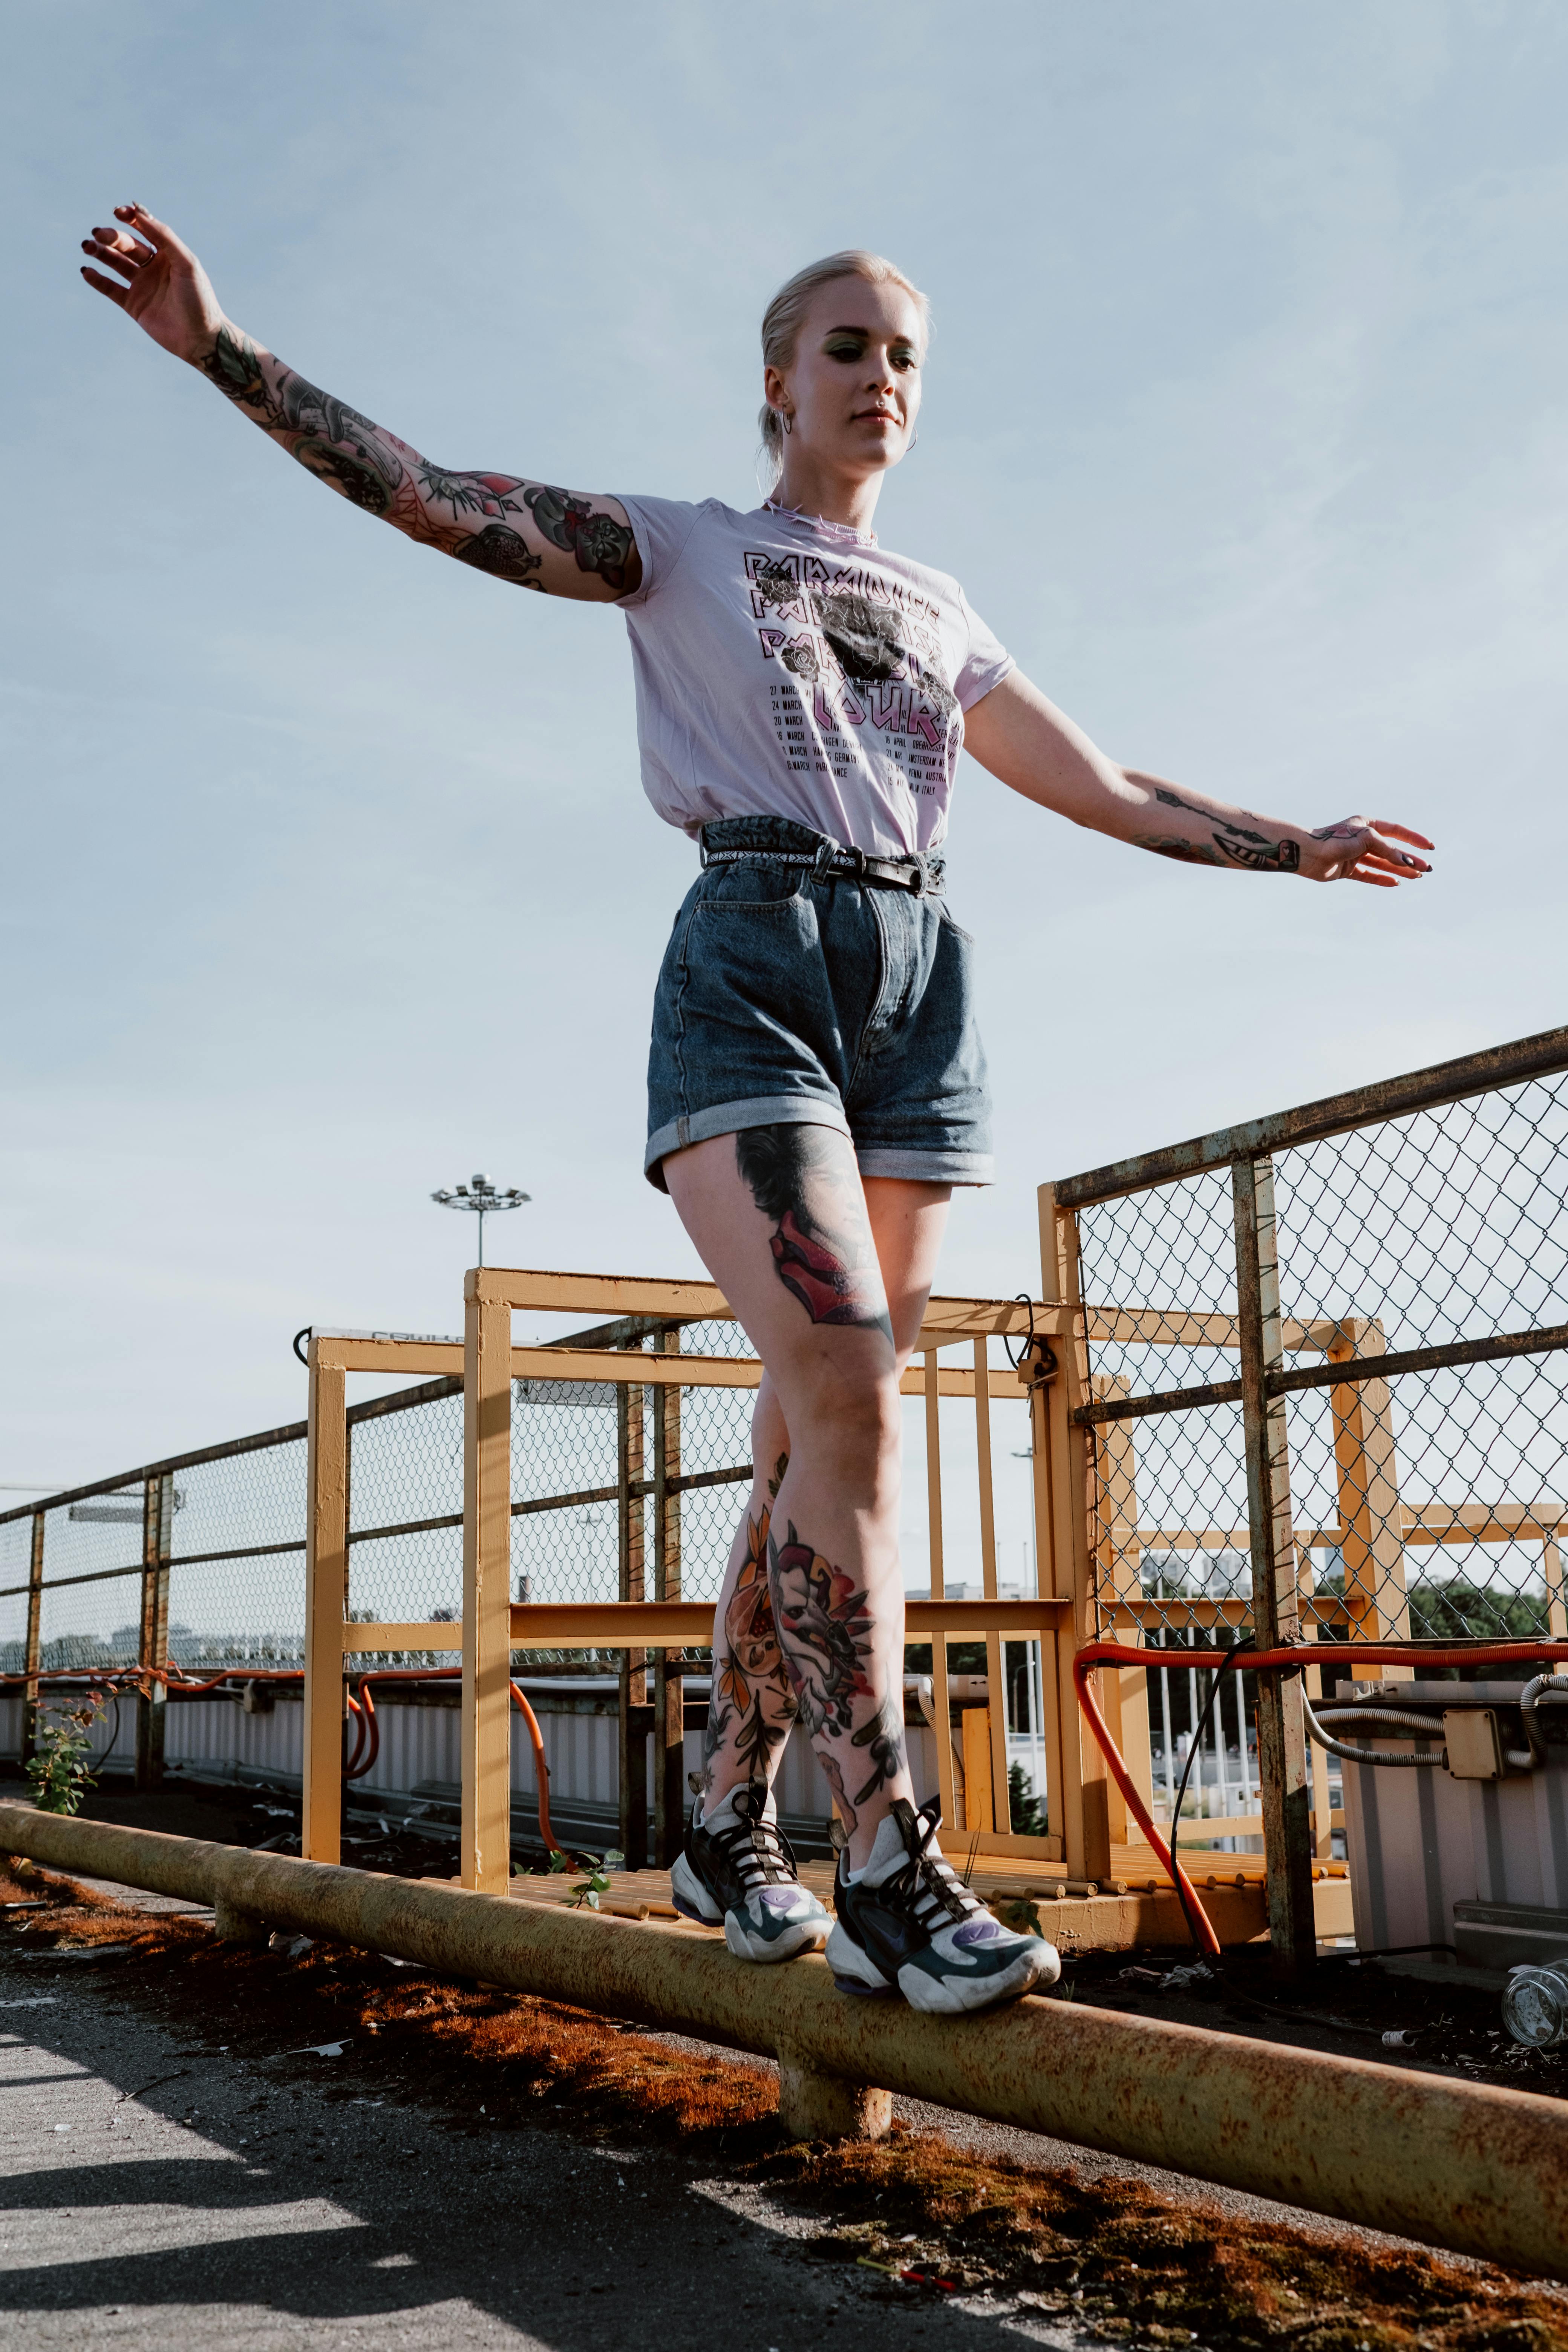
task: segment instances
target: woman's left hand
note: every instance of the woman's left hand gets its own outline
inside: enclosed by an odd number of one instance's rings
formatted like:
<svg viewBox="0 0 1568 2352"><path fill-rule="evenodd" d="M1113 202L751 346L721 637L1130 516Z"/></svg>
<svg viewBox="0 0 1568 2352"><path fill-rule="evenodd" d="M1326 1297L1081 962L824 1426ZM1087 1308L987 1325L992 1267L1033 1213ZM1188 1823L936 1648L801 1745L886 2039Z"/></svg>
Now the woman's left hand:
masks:
<svg viewBox="0 0 1568 2352"><path fill-rule="evenodd" d="M1328 882L1347 878L1387 888L1421 877L1432 870L1426 860L1411 853L1415 850L1431 851L1436 845L1418 833L1394 822L1353 815L1339 823L1310 833L1301 842L1300 871L1304 878ZM1397 844L1409 844L1411 849L1402 849Z"/></svg>

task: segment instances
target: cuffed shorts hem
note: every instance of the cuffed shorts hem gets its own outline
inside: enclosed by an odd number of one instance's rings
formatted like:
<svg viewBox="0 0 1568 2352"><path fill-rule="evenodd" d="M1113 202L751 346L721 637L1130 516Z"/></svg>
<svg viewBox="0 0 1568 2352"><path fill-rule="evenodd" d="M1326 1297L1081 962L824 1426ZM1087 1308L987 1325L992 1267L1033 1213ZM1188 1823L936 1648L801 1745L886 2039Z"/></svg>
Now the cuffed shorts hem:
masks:
<svg viewBox="0 0 1568 2352"><path fill-rule="evenodd" d="M994 1155L954 1150L902 1150L857 1147L857 1157L861 1176L888 1178L942 1184L985 1186L994 1181Z"/></svg>
<svg viewBox="0 0 1568 2352"><path fill-rule="evenodd" d="M847 1118L838 1105L825 1098L791 1094L770 1097L755 1097L718 1105L668 1123L648 1139L645 1157L645 1175L658 1191L668 1192L661 1169L665 1156L708 1139L761 1126L802 1123L826 1126L853 1139ZM994 1155L949 1149L900 1149L856 1146L860 1175L942 1184L985 1186L994 1181Z"/></svg>
<svg viewBox="0 0 1568 2352"><path fill-rule="evenodd" d="M666 1123L648 1138L645 1154L645 1176L658 1191L668 1192L660 1164L665 1156L702 1141L754 1127L796 1123L822 1125L847 1136L851 1129L841 1105L831 1098L794 1094L741 1099L717 1105Z"/></svg>

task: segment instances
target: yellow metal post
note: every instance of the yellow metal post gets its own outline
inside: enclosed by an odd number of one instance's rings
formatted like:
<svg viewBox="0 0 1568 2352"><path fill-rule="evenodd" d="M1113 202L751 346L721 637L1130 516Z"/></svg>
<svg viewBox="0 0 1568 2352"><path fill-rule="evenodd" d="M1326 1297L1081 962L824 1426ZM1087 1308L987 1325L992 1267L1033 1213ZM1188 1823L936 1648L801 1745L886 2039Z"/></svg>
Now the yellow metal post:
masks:
<svg viewBox="0 0 1568 2352"><path fill-rule="evenodd" d="M983 1592L987 1599L998 1598L998 1574L994 1518L994 1493L988 1349L987 1336L978 1333L973 1342ZM1000 1633L992 1629L986 1635L990 1755L987 1777L991 1794L989 1829L1005 1832L1011 1832L1008 1779L1005 1647ZM971 1830L981 1825L972 1817L967 1823ZM966 1748L965 1775L968 1788L969 1767Z"/></svg>
<svg viewBox="0 0 1568 2352"><path fill-rule="evenodd" d="M510 1496L511 1315L503 1283L491 1269L474 1269L465 1279L464 1595L462 1665L460 1882L467 1887L504 1893L510 1882Z"/></svg>
<svg viewBox="0 0 1568 2352"><path fill-rule="evenodd" d="M945 1596L941 1454L941 1428L938 1349L930 1347L923 1355L931 1591L933 1601ZM953 1762L946 1639L940 1634L932 1634L932 1723L942 1819L956 1830L960 1826Z"/></svg>
<svg viewBox="0 0 1568 2352"><path fill-rule="evenodd" d="M139 1664L147 1673L145 1686L138 1700L136 1724L135 1786L140 1790L153 1790L163 1784L167 1686L163 1674L167 1665L170 1539L174 1496L171 1474L143 1481L142 1570L139 1633Z"/></svg>
<svg viewBox="0 0 1568 2352"><path fill-rule="evenodd" d="M639 1870L647 1865L647 1650L630 1646L622 1653L618 1729L619 1843L626 1869ZM630 1382L616 1385L617 1442L618 1600L622 1603L645 1601L644 1389Z"/></svg>
<svg viewBox="0 0 1568 2352"><path fill-rule="evenodd" d="M42 1581L45 1553L47 1513L39 1509L32 1516L24 1661L26 1674L22 1751L25 1761L34 1755L37 1735L37 1716L40 1692Z"/></svg>
<svg viewBox="0 0 1568 2352"><path fill-rule="evenodd" d="M1408 1639L1410 1628L1390 1385L1384 1380L1366 1380L1330 1389L1340 1522L1342 1530L1345 1600L1356 1633L1380 1641ZM1385 1354L1386 1337L1380 1320L1349 1317L1325 1351L1331 1362L1342 1362ZM1409 1679L1415 1670L1385 1665L1381 1671L1389 1679Z"/></svg>
<svg viewBox="0 0 1568 2352"><path fill-rule="evenodd" d="M1046 1760L1047 1820L1050 1835L1059 1842L1062 1834L1064 1769L1064 1723L1060 1681L1060 1653L1071 1651L1071 1638L1063 1639L1058 1626L1042 1628L1040 1687ZM1048 1381L1037 1376L1028 1391L1034 1505L1036 1595L1046 1596L1053 1591L1051 1564L1054 1556L1050 1450L1047 1419Z"/></svg>
<svg viewBox="0 0 1568 2352"><path fill-rule="evenodd" d="M1568 1639L1568 1612L1564 1605L1563 1582L1557 1529L1543 1540L1543 1569L1548 1607L1548 1627L1550 1639L1557 1640Z"/></svg>
<svg viewBox="0 0 1568 2352"><path fill-rule="evenodd" d="M964 1830L966 1833L989 1833L998 1828L993 1776L992 1727L996 1710L991 1706L963 1707L960 1717L964 1770Z"/></svg>
<svg viewBox="0 0 1568 2352"><path fill-rule="evenodd" d="M306 1625L301 1825L301 1853L311 1861L341 1862L343 1696L343 1641L348 1573L346 1375L343 1367L326 1352L330 1343L313 1337L310 1343L307 1466Z"/></svg>
<svg viewBox="0 0 1568 2352"><path fill-rule="evenodd" d="M1255 1633L1260 1649L1293 1643L1300 1630L1296 1551L1291 1509L1285 1399L1267 1392L1268 1375L1280 1369L1283 1358L1273 1165L1268 1155L1235 1163L1231 1171L1237 1278L1237 1328L1243 1403ZM1317 1953L1311 1877L1312 1832L1308 1793L1300 1683L1293 1676L1261 1672L1258 1697L1258 1772L1264 1828L1270 1940L1275 1965L1287 1971L1311 1964Z"/></svg>
<svg viewBox="0 0 1568 2352"><path fill-rule="evenodd" d="M655 1864L659 1868L669 1868L681 1850L684 1830L684 1683L681 1651L660 1650L656 1654L654 1675L654 1769ZM680 1515L679 1489L671 1487L681 1473L681 1389L670 1384L656 1393L653 1436L654 1599L659 1601L679 1601L681 1589ZM678 1327L658 1335L658 1353L679 1353Z"/></svg>
<svg viewBox="0 0 1568 2352"><path fill-rule="evenodd" d="M1057 1639L1057 1689L1061 1727L1062 1775L1060 1812L1053 1809L1053 1825L1060 1827L1068 1877L1098 1881L1111 1873L1107 1770L1097 1747L1085 1736L1071 1675L1077 1649L1099 1636L1089 1534L1092 1471L1089 1433L1073 1421L1073 1413L1089 1402L1089 1374L1081 1298L1077 1218L1072 1211L1057 1209L1053 1185L1039 1190L1043 1299L1073 1311L1073 1328L1057 1346L1060 1370L1047 1389L1043 1419L1048 1451L1052 1520L1052 1591L1072 1602L1072 1635Z"/></svg>

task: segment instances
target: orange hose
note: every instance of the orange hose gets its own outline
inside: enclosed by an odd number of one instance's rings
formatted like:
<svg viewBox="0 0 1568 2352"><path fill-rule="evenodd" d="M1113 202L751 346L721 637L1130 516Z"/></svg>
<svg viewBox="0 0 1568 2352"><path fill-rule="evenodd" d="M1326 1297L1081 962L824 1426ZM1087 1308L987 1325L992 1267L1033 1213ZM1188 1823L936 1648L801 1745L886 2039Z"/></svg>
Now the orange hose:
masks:
<svg viewBox="0 0 1568 2352"><path fill-rule="evenodd" d="M374 1768L379 1755L380 1734L379 1722L370 1687L371 1676L362 1677L359 1692L359 1710L362 1716L361 1738L356 1738L354 1752L344 1776L345 1780L363 1780Z"/></svg>
<svg viewBox="0 0 1568 2352"><path fill-rule="evenodd" d="M346 1710L355 1720L355 1735L352 1750L344 1756L342 1776L345 1781L357 1777L357 1768L365 1739L366 1719L363 1700L366 1696L362 1685L360 1699L351 1693L346 1696Z"/></svg>
<svg viewBox="0 0 1568 2352"><path fill-rule="evenodd" d="M187 1683L179 1666L115 1670L62 1669L43 1671L32 1677L24 1673L0 1674L0 1686L67 1681L115 1691L143 1690L150 1682L161 1681L170 1692L194 1697L238 1681L303 1682L303 1669L231 1668L203 1683ZM463 1671L457 1667L387 1669L358 1677L358 1696L348 1696L348 1711L358 1719L355 1741L344 1765L344 1780L363 1778L374 1767L379 1753L379 1725L369 1686L372 1683L457 1678ZM551 1828L548 1794L549 1771L541 1729L533 1709L515 1681L509 1684L511 1699L522 1714L530 1737L535 1761L539 1826L542 1842L549 1852L563 1852Z"/></svg>
<svg viewBox="0 0 1568 2352"><path fill-rule="evenodd" d="M1200 1947L1212 1958L1218 1958L1222 1947L1194 1887L1158 1831L1087 1682L1087 1667L1080 1675L1079 1667L1090 1653L1080 1652L1073 1672L1079 1703L1128 1807L1142 1830L1148 1842L1174 1881L1177 1875L1194 1907L1188 1918L1196 1917ZM1113 1645L1095 1644L1095 1651Z"/></svg>
<svg viewBox="0 0 1568 2352"><path fill-rule="evenodd" d="M1100 1664L1149 1667L1222 1665L1230 1654L1223 1651L1163 1650L1109 1642L1088 1643L1074 1657L1073 1678L1079 1704L1128 1807L1174 1884L1177 1873L1193 1903L1199 1926L1201 1948L1215 1958L1220 1955L1220 1942L1195 1889L1161 1835L1088 1685L1088 1677ZM1532 1663L1548 1658L1568 1658L1568 1643L1552 1640L1436 1647L1410 1642L1359 1643L1299 1643L1244 1654L1237 1663L1244 1670L1385 1660L1445 1666Z"/></svg>
<svg viewBox="0 0 1568 2352"><path fill-rule="evenodd" d="M549 1772L541 1729L531 1706L516 1682L509 1684L512 1700L521 1712L528 1728L534 1755L540 1832L547 1850L553 1853L564 1852L553 1836L550 1820L548 1795Z"/></svg>

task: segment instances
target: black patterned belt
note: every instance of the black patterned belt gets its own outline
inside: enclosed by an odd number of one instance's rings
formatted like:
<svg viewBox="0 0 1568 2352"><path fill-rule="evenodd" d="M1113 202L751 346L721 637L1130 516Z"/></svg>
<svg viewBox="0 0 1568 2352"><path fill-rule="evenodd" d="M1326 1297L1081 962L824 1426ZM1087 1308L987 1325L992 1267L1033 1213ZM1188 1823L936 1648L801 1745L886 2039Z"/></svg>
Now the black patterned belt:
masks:
<svg viewBox="0 0 1568 2352"><path fill-rule="evenodd" d="M904 889L918 897L944 895L944 881L940 864L933 867L922 857L889 858L843 846L817 852L760 848L709 849L704 845L702 852L703 869L721 864L743 863L795 866L813 868L821 876L848 878L875 887Z"/></svg>

